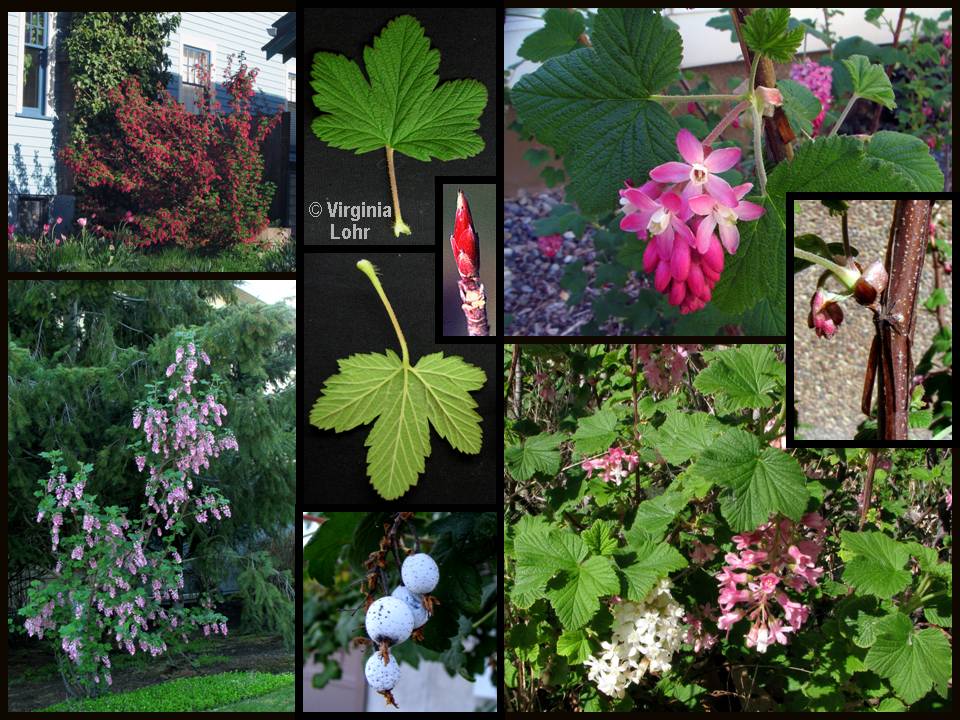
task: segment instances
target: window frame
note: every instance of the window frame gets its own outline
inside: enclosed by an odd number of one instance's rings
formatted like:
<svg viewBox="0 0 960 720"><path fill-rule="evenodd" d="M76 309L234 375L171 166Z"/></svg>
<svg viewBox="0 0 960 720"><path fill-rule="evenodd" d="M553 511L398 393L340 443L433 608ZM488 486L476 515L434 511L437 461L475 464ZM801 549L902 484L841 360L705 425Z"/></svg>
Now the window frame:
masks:
<svg viewBox="0 0 960 720"><path fill-rule="evenodd" d="M41 13L43 17L43 44L28 43L26 39L27 25L27 12L23 11L21 15L22 22L18 40L19 50L18 85L19 114L25 117L40 118L48 118L47 109L47 92L50 40L50 13L45 11ZM40 62L39 66L37 107L26 106L24 74L27 52L27 48L40 50Z"/></svg>
<svg viewBox="0 0 960 720"><path fill-rule="evenodd" d="M296 104L297 100L296 93L296 83L297 73L288 71L287 73L286 100L288 104L292 103ZM293 92L291 98L291 78L293 82Z"/></svg>

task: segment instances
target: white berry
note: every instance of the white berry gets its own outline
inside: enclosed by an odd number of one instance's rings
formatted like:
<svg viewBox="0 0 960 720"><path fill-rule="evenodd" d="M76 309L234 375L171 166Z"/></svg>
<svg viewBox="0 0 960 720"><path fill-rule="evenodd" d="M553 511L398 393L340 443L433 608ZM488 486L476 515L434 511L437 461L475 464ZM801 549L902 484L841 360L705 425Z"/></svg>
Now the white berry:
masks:
<svg viewBox="0 0 960 720"><path fill-rule="evenodd" d="M365 666L365 674L367 683L377 691L380 692L392 690L398 682L400 675L400 668L395 658L390 656L388 664L384 665L381 655L375 652L368 660Z"/></svg>
<svg viewBox="0 0 960 720"><path fill-rule="evenodd" d="M401 573L403 583L412 593L423 594L431 592L437 585L439 578L439 571L436 562L428 555L424 553L419 553L407 557L402 564Z"/></svg>
<svg viewBox="0 0 960 720"><path fill-rule="evenodd" d="M391 595L393 597L401 600L410 608L414 621L414 628L418 628L424 625L429 618L429 614L423 604L421 596L410 591L406 586L400 585L395 588Z"/></svg>
<svg viewBox="0 0 960 720"><path fill-rule="evenodd" d="M383 641L387 641L391 646L402 642L409 638L414 626L414 619L411 611L404 601L391 597L383 597L372 603L366 613L365 624L368 635L378 644Z"/></svg>

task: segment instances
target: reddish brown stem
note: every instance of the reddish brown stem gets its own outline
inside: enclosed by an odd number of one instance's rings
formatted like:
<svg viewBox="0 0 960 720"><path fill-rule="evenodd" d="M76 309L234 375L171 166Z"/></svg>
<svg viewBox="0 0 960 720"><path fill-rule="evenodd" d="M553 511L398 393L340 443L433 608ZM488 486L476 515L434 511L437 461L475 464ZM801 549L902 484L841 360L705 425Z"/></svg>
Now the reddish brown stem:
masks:
<svg viewBox="0 0 960 720"><path fill-rule="evenodd" d="M900 8L899 18L895 29L892 46L895 50L898 47L900 35L905 15L906 8ZM871 135L877 132L883 107L878 103L875 109L871 132ZM886 71L889 78L890 74L889 67Z"/></svg>
<svg viewBox="0 0 960 720"><path fill-rule="evenodd" d="M859 530L863 529L870 506L871 502L873 481L877 463L878 449L872 449L868 458L867 475L864 482L861 500L861 510L859 522Z"/></svg>

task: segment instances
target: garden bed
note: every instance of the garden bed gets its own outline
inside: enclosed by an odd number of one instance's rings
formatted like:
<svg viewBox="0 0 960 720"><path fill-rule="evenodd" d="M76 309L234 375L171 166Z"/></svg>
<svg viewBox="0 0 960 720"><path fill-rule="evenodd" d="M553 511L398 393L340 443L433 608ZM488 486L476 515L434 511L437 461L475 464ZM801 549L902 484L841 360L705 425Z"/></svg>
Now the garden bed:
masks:
<svg viewBox="0 0 960 720"><path fill-rule="evenodd" d="M293 654L284 649L280 637L255 635L231 635L227 638L213 637L195 640L157 660L144 656L117 656L112 695L138 690L176 679L204 677L229 672L257 670L266 673L290 673L294 668ZM33 644L29 646L11 649L8 655L8 712L35 711L63 701L65 692L53 660L45 649ZM238 701L250 696L240 695L233 698Z"/></svg>

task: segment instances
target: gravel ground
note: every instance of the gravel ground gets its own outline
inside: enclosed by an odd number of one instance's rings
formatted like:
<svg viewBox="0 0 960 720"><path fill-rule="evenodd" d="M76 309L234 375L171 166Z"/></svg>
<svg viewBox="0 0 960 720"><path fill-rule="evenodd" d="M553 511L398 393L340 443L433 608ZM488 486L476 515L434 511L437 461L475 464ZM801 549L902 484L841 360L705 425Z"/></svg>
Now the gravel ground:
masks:
<svg viewBox="0 0 960 720"><path fill-rule="evenodd" d="M592 227L588 227L579 239L571 231L566 234L561 248L553 258L545 257L539 249L533 227L535 221L548 215L553 208L563 202L563 190L557 189L531 194L521 189L516 197L504 199L504 311L513 317L506 329L506 335L523 336L575 336L583 333L582 327L593 319L592 301L603 292L594 287L587 288L579 304L572 306L567 304L568 293L559 286L566 265L578 260L583 261L583 272L592 284L597 269ZM640 289L653 287L651 279L643 274L631 273L621 291L630 298L637 299ZM612 320L600 326L600 335L615 336L624 334L625 330L618 321Z"/></svg>
<svg viewBox="0 0 960 720"><path fill-rule="evenodd" d="M860 411L860 401L867 356L874 333L872 314L851 301L844 304L844 322L831 340L819 339L807 325L809 305L819 274L815 269L809 268L794 276L794 377L795 399L800 427L798 435L804 439L851 439L864 417ZM894 204L892 200L849 201L849 229L851 245L861 251L857 259L863 264L884 257ZM799 201L799 211L795 221L795 234L816 233L829 242L841 242L841 225L839 217L830 217L828 211L818 200ZM917 316L913 353L915 361L926 351L938 329L936 314L919 308ZM918 306L931 294L934 283L934 269L929 255L922 274ZM944 220L939 229L952 238L952 201L936 205ZM945 290L951 302L945 309L946 325L952 327L952 275L944 275Z"/></svg>

